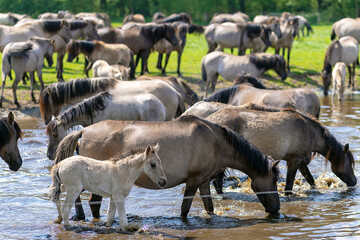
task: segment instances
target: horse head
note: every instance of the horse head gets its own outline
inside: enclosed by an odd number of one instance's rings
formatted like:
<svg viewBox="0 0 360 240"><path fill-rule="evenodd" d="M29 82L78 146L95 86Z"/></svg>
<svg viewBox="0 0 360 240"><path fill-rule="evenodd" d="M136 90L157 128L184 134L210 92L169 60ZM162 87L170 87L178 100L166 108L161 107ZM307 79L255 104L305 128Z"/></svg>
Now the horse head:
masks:
<svg viewBox="0 0 360 240"><path fill-rule="evenodd" d="M160 148L158 142L157 145L153 147L149 145L147 146L143 156L144 161L143 166L145 174L155 183L157 183L160 187L164 187L167 183L167 179L163 170L161 160L158 155L158 152Z"/></svg>
<svg viewBox="0 0 360 240"><path fill-rule="evenodd" d="M354 158L352 153L349 148L349 144L345 144L343 147L340 143L335 144L337 145L331 147L330 150L328 154L329 160L331 163L331 168L335 175L339 177L347 186L355 186L357 183L357 179L354 173Z"/></svg>
<svg viewBox="0 0 360 240"><path fill-rule="evenodd" d="M174 46L177 46L179 44L179 40L176 35L176 29L173 25L169 24L164 24L165 38L166 39Z"/></svg>
<svg viewBox="0 0 360 240"><path fill-rule="evenodd" d="M272 31L276 34L278 38L281 38L282 36L282 34L280 26L280 21L274 17L273 16L270 24L269 24L271 31Z"/></svg>
<svg viewBox="0 0 360 240"><path fill-rule="evenodd" d="M91 20L86 20L87 26L83 29L85 37L89 40L100 40L100 36L98 35L96 27L97 25L95 21Z"/></svg>
<svg viewBox="0 0 360 240"><path fill-rule="evenodd" d="M265 45L265 47L263 51L265 52L270 45L271 47L270 36L271 32L271 28L270 27L265 25L261 25L261 28L260 37L264 43Z"/></svg>
<svg viewBox="0 0 360 240"><path fill-rule="evenodd" d="M52 160L54 159L56 150L60 142L66 135L66 131L63 125L63 120L59 119L59 117L56 117L52 116L52 118L50 122L49 122L47 126L46 133L48 135L49 139L48 143L47 154L48 158Z"/></svg>
<svg viewBox="0 0 360 240"><path fill-rule="evenodd" d="M66 42L69 42L72 37L70 28L70 24L67 22L68 21L62 20L60 25L60 29L57 34Z"/></svg>
<svg viewBox="0 0 360 240"><path fill-rule="evenodd" d="M260 201L264 207L266 212L271 214L275 214L279 211L280 207L280 203L279 196L277 190L277 183L279 174L279 170L277 166L280 161L275 161L267 157L269 161L270 167L268 174L265 176L261 175L257 176L252 176L251 187L256 194Z"/></svg>
<svg viewBox="0 0 360 240"><path fill-rule="evenodd" d="M69 43L67 44L66 49L66 50L68 54L67 62L72 62L74 58L75 58L79 55L81 51L80 46L80 42L79 42L75 40L71 39Z"/></svg>
<svg viewBox="0 0 360 240"><path fill-rule="evenodd" d="M279 76L281 76L281 78L283 81L287 78L286 63L286 62L283 56L277 54L275 55L276 61L275 67L274 69Z"/></svg>
<svg viewBox="0 0 360 240"><path fill-rule="evenodd" d="M323 91L324 95L326 96L328 95L328 91L331 84L331 78L332 66L329 64L328 63L322 71L322 79L324 88Z"/></svg>
<svg viewBox="0 0 360 240"><path fill-rule="evenodd" d="M13 113L11 111L7 117L0 119L0 155L3 160L7 163L11 171L17 171L22 165L22 159L17 145L18 139L22 137L22 132L18 124L15 122Z"/></svg>

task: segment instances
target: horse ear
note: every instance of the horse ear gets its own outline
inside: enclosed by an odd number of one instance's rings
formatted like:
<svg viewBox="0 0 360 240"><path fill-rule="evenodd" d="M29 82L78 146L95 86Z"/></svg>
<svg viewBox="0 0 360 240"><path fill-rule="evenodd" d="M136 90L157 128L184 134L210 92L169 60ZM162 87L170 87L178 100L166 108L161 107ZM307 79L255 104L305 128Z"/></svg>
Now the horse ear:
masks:
<svg viewBox="0 0 360 240"><path fill-rule="evenodd" d="M55 120L56 118L53 114L51 117L51 121Z"/></svg>
<svg viewBox="0 0 360 240"><path fill-rule="evenodd" d="M272 167L276 167L280 162L280 160L275 160L277 161L273 161L273 163Z"/></svg>
<svg viewBox="0 0 360 240"><path fill-rule="evenodd" d="M344 152L347 153L349 150L349 144L347 144L349 143L345 144L344 148Z"/></svg>
<svg viewBox="0 0 360 240"><path fill-rule="evenodd" d="M155 152L158 152L160 148L159 143L157 143L153 148Z"/></svg>
<svg viewBox="0 0 360 240"><path fill-rule="evenodd" d="M11 125L13 125L14 121L14 116L11 110L8 115L8 120Z"/></svg>
<svg viewBox="0 0 360 240"><path fill-rule="evenodd" d="M146 156L147 155L149 154L151 150L151 146L149 145L147 145L145 152Z"/></svg>
<svg viewBox="0 0 360 240"><path fill-rule="evenodd" d="M55 39L51 39L53 40L50 40L50 44L53 45L54 45L55 41Z"/></svg>

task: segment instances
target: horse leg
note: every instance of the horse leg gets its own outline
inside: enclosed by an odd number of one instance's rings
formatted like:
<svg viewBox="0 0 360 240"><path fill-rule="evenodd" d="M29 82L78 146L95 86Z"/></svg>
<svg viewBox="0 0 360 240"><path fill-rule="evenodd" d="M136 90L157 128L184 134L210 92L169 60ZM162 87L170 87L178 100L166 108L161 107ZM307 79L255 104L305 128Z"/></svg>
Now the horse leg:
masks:
<svg viewBox="0 0 360 240"><path fill-rule="evenodd" d="M42 75L42 69L40 68L41 69L37 69L37 74L39 79L40 85L40 97L44 89L44 85Z"/></svg>
<svg viewBox="0 0 360 240"><path fill-rule="evenodd" d="M162 69L162 62L163 54L162 53L158 53L158 59L157 63L156 68L160 70Z"/></svg>
<svg viewBox="0 0 360 240"><path fill-rule="evenodd" d="M182 77L182 75L180 71L181 57L182 57L183 49L180 51L178 51L178 60L177 73L179 77Z"/></svg>
<svg viewBox="0 0 360 240"><path fill-rule="evenodd" d="M106 226L109 227L111 226L116 212L116 206L114 201L112 197L110 197L110 201L107 215L107 219Z"/></svg>
<svg viewBox="0 0 360 240"><path fill-rule="evenodd" d="M75 209L76 213L71 219L71 220L76 221L85 220L85 214L82 206L81 201L80 195L78 195L78 197L75 201Z"/></svg>
<svg viewBox="0 0 360 240"><path fill-rule="evenodd" d="M7 75L9 74L3 71L2 74L2 81L1 90L0 103L0 107L2 107L3 94L5 86L6 80Z"/></svg>
<svg viewBox="0 0 360 240"><path fill-rule="evenodd" d="M55 202L57 209L58 213L58 217L57 218L54 222L60 224L62 221L63 220L62 215L61 208L61 204L60 200L58 200Z"/></svg>
<svg viewBox="0 0 360 240"><path fill-rule="evenodd" d="M223 194L223 180L225 176L225 169L221 169L221 171L216 173L215 174L212 178L213 180L213 184L218 195L219 194Z"/></svg>
<svg viewBox="0 0 360 240"><path fill-rule="evenodd" d="M315 186L315 182L313 177L308 168L307 164L305 162L301 162L299 168L299 170L311 187L314 188Z"/></svg>
<svg viewBox="0 0 360 240"><path fill-rule="evenodd" d="M96 218L100 218L100 210L102 198L103 197L95 194L91 194L91 196L89 200L89 203L93 217Z"/></svg>
<svg viewBox="0 0 360 240"><path fill-rule="evenodd" d="M56 64L57 76L58 82L62 82L64 81L63 76L63 62L64 54L62 53L58 53L57 58L57 66Z"/></svg>
<svg viewBox="0 0 360 240"><path fill-rule="evenodd" d="M162 69L162 74L165 75L166 75L166 69L169 59L169 58L171 54L171 53L172 52L166 54L166 56L164 66Z"/></svg>
<svg viewBox="0 0 360 240"><path fill-rule="evenodd" d="M117 194L113 196L113 199L115 202L116 207L118 211L119 219L120 230L123 231L125 231L127 226L128 226L128 221L126 216L125 201L125 197L119 194Z"/></svg>
<svg viewBox="0 0 360 240"><path fill-rule="evenodd" d="M352 73L351 65L347 66L347 67L349 74L349 89L351 87Z"/></svg>
<svg viewBox="0 0 360 240"><path fill-rule="evenodd" d="M86 69L86 73L85 71L87 77L89 78L89 72L91 69L93 65L93 61L92 63L91 61Z"/></svg>
<svg viewBox="0 0 360 240"><path fill-rule="evenodd" d="M285 59L285 48L282 48L282 55Z"/></svg>
<svg viewBox="0 0 360 240"><path fill-rule="evenodd" d="M287 63L287 69L289 73L290 71L290 59L291 47L288 48ZM285 51L285 48L284 49Z"/></svg>
<svg viewBox="0 0 360 240"><path fill-rule="evenodd" d="M17 102L17 97L16 92L17 86L21 79L22 75L22 73L20 73L20 74L16 72L15 74L16 74L15 80L14 81L12 85L13 97L14 104L16 104L18 108L19 106L20 108L20 105L18 101Z"/></svg>
<svg viewBox="0 0 360 240"><path fill-rule="evenodd" d="M280 52L280 48L276 48L275 50L275 54L279 54Z"/></svg>
<svg viewBox="0 0 360 240"><path fill-rule="evenodd" d="M81 192L83 188L83 187L79 185L80 186L73 186L69 189L66 189L67 193L65 200L62 206L61 213L62 211L62 216L64 223L65 227L67 225L69 225L69 217L71 209L77 198Z"/></svg>
<svg viewBox="0 0 360 240"><path fill-rule="evenodd" d="M202 199L205 209L206 210L208 214L210 214L214 212L214 208L211 196L210 189L210 180L207 180L201 184L199 188L200 192L200 196Z"/></svg>
<svg viewBox="0 0 360 240"><path fill-rule="evenodd" d="M287 160L287 168L288 166L287 173L286 184L285 189L285 193L286 195L290 195L292 194L292 190L296 174L297 170L299 166L299 160L297 159L289 159L291 160Z"/></svg>
<svg viewBox="0 0 360 240"><path fill-rule="evenodd" d="M353 63L352 79L352 90L355 90L355 75L356 77L355 71L356 67L356 63Z"/></svg>
<svg viewBox="0 0 360 240"><path fill-rule="evenodd" d="M137 67L140 59L140 53L141 55L140 51L136 56L135 69Z"/></svg>
<svg viewBox="0 0 360 240"><path fill-rule="evenodd" d="M147 69L147 62L149 55L149 51L143 51L142 56L142 63L141 67L142 67L141 71L141 75L142 75L148 72Z"/></svg>
<svg viewBox="0 0 360 240"><path fill-rule="evenodd" d="M31 93L31 97L33 102L36 103L36 99L35 99L33 91L34 85L34 80L35 76L34 72L30 72L29 75L30 73L30 79Z"/></svg>
<svg viewBox="0 0 360 240"><path fill-rule="evenodd" d="M198 188L198 185L190 183L187 182L186 184L184 196L181 208L181 216L182 218L186 218L189 212L193 199L194 196Z"/></svg>

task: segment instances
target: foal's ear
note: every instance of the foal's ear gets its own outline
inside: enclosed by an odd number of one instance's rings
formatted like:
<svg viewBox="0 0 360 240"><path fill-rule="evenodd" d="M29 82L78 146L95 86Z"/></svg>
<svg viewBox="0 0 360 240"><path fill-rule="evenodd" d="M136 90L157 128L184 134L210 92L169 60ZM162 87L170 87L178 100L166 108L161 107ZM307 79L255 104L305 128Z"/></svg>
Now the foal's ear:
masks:
<svg viewBox="0 0 360 240"><path fill-rule="evenodd" d="M160 148L159 143L157 143L153 148L154 151L157 152L158 152Z"/></svg>
<svg viewBox="0 0 360 240"><path fill-rule="evenodd" d="M276 167L280 162L280 160L275 160L277 161L273 161L273 163L272 167Z"/></svg>
<svg viewBox="0 0 360 240"><path fill-rule="evenodd" d="M349 143L345 144L344 148L344 152L347 153L349 150L349 144L347 144Z"/></svg>
<svg viewBox="0 0 360 240"><path fill-rule="evenodd" d="M147 145L145 152L146 156L147 155L151 152L151 146L149 145Z"/></svg>
<svg viewBox="0 0 360 240"><path fill-rule="evenodd" d="M13 125L14 121L14 116L11 110L8 115L8 120L11 125Z"/></svg>

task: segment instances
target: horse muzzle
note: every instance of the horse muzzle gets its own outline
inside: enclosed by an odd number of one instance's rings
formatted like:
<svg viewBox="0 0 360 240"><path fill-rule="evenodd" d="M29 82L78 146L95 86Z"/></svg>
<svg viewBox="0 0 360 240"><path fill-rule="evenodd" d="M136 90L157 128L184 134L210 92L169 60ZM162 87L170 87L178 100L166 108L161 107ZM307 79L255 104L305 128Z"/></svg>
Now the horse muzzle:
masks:
<svg viewBox="0 0 360 240"><path fill-rule="evenodd" d="M20 161L9 164L7 165L9 165L9 169L12 171L18 171L22 165L22 160L20 157Z"/></svg>
<svg viewBox="0 0 360 240"><path fill-rule="evenodd" d="M160 187L164 187L167 183L167 180L164 178L159 178L157 182Z"/></svg>

